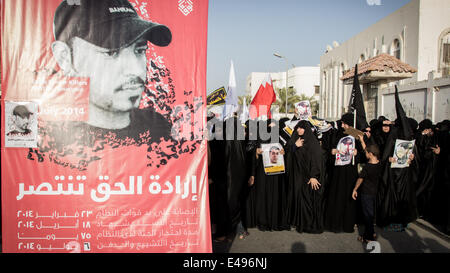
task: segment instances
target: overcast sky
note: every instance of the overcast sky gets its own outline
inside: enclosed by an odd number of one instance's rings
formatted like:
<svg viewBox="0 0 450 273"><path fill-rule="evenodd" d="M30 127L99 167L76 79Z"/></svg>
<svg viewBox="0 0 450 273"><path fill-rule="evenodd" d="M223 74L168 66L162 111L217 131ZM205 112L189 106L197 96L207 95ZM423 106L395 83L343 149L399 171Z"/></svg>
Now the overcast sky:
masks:
<svg viewBox="0 0 450 273"><path fill-rule="evenodd" d="M207 87L207 94L222 86L227 87L230 67L230 59L234 61L238 94L242 95L245 90L246 77L252 72L278 72L287 70L285 60L272 56L276 52L287 57L291 66L317 66L320 62L320 58L324 53L327 45L332 45L333 40L342 43L411 1L408 0L262 0L209 0Z"/></svg>

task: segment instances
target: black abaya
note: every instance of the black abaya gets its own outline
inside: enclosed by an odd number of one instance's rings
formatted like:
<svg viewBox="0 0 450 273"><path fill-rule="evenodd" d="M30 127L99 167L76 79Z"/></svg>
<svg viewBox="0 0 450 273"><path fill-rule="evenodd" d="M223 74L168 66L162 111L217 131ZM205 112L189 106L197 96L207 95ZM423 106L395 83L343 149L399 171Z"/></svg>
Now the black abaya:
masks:
<svg viewBox="0 0 450 273"><path fill-rule="evenodd" d="M418 175L418 169L417 156L414 158L409 167L403 168L392 168L388 158L393 156L395 143L395 139L407 139L400 128L396 127L392 127L384 151L381 162L383 171L378 189L376 205L377 219L377 226L384 227L390 224L402 224L404 228L408 223L417 219L417 203L415 186ZM414 146L413 154L417 155L417 145Z"/></svg>
<svg viewBox="0 0 450 273"><path fill-rule="evenodd" d="M324 204L323 199L325 186L324 179L324 162L322 158L322 150L318 141L312 132L309 122L305 121L300 121L295 128L292 136L286 147L287 174L289 191L288 205L286 215L290 224L296 228L297 232L318 233L323 232L323 216ZM308 183L312 177L316 179L322 184L318 190L314 190ZM300 137L304 139L303 146L298 147L294 144ZM304 128L305 132L303 136L298 136L297 128Z"/></svg>
<svg viewBox="0 0 450 273"><path fill-rule="evenodd" d="M256 156L256 151L255 149L254 160L254 172L255 180L253 188L254 194L254 218L256 226L263 231L272 231L285 230L289 228L284 214L286 206L286 199L287 197L285 175L283 174L269 175L265 174L262 155ZM267 126L267 132L274 130L278 130L278 125L271 128L267 125L272 121L260 122L260 126ZM271 140L263 140L259 139L259 144L267 144L272 143Z"/></svg>
<svg viewBox="0 0 450 273"><path fill-rule="evenodd" d="M226 236L234 233L241 218L242 200L242 195L245 184L246 173L243 140L238 140L238 130L244 130L236 118L230 118L222 124L222 130L233 128L233 132L229 134L224 133L225 140L215 140L210 142L212 162L210 167L211 171L209 175L213 182L211 186L213 190L213 196L211 196L213 200L212 208L214 211L214 216L217 226L216 237ZM233 125L226 127L227 122Z"/></svg>
<svg viewBox="0 0 450 273"><path fill-rule="evenodd" d="M249 120L247 124L246 132L246 143L245 147L246 163L246 168L247 172L246 181L248 181L251 176L255 177L255 155L259 142L257 139L257 121ZM256 228L256 221L255 216L256 206L255 202L256 200L255 191L254 185L248 185L244 186L243 195L243 200L242 219L244 228Z"/></svg>
<svg viewBox="0 0 450 273"><path fill-rule="evenodd" d="M352 194L358 175L357 169L358 159L361 153L359 150L358 153L355 157L355 165L351 164L342 166L333 166L329 180L329 188L327 193L327 197L325 217L325 229L334 232L345 232L350 233L354 232L354 227L356 223L356 201L352 199ZM348 135L344 133L342 126L334 134L331 148L335 150L340 139ZM358 142L356 142L356 147L358 147Z"/></svg>
<svg viewBox="0 0 450 273"><path fill-rule="evenodd" d="M433 136L419 134L416 138L416 142L418 153L417 155L419 167L419 175L416 186L417 205L418 209L419 215L425 218L429 218L431 211L431 196L433 189L435 185L435 174L437 166L438 160L438 155L435 154L431 148L432 147L436 147L437 143L437 138Z"/></svg>
<svg viewBox="0 0 450 273"><path fill-rule="evenodd" d="M440 153L438 157L436 173L435 185L432 192L431 203L431 212L428 220L432 223L442 227L444 232L450 235L450 158L450 121L445 121L438 124L439 130L436 131L436 135L438 140L438 144L440 148Z"/></svg>
<svg viewBox="0 0 450 273"><path fill-rule="evenodd" d="M225 148L224 152L225 158L225 163L227 191L227 201L230 218L231 232L235 231L238 224L241 220L242 199L244 187L246 186L245 149L244 144L244 140L239 140L238 135L240 135L237 130L241 130L241 135L244 136L243 130L244 130L238 119L236 117L225 120L225 124L229 122L233 123L234 129L234 134L232 139L225 139Z"/></svg>

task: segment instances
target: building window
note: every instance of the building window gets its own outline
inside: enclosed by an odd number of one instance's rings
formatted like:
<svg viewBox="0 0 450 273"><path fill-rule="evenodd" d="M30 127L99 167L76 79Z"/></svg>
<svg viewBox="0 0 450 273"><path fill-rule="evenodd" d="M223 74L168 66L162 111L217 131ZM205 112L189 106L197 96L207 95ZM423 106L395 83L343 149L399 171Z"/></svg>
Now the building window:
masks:
<svg viewBox="0 0 450 273"><path fill-rule="evenodd" d="M320 95L320 86L318 85L316 85L314 86L315 90L315 95Z"/></svg>
<svg viewBox="0 0 450 273"><path fill-rule="evenodd" d="M401 50L400 41L397 39L395 39L392 44L391 47L391 55L395 57L400 60L401 58Z"/></svg>
<svg viewBox="0 0 450 273"><path fill-rule="evenodd" d="M446 76L450 75L450 31L446 31L448 32L441 38L440 43L440 72L441 70L443 76Z"/></svg>

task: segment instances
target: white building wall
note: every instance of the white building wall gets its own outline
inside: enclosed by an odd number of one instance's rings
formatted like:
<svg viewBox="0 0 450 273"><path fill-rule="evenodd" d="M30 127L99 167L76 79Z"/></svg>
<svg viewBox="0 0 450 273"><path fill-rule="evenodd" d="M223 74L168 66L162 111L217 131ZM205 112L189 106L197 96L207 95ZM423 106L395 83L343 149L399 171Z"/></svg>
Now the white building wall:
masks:
<svg viewBox="0 0 450 273"><path fill-rule="evenodd" d="M339 94L338 90L339 82L340 81L338 77L338 67L339 66L335 65L333 71L333 84L334 100L335 98L333 105L333 112L334 116L338 116L338 108Z"/></svg>
<svg viewBox="0 0 450 273"><path fill-rule="evenodd" d="M426 118L432 120L433 123L441 122L446 119L450 119L450 78L435 78L434 73L429 73L427 80L407 85L398 86L400 100L407 116L415 119L419 122ZM394 93L396 88L390 87L381 90L381 99L383 106L379 115L383 115L392 120L396 120L395 102Z"/></svg>
<svg viewBox="0 0 450 273"><path fill-rule="evenodd" d="M439 39L441 34L446 30L450 29L450 0L421 0L420 5L419 38L418 36L419 48L418 68L420 68L418 72L418 81L427 80L429 71L438 70L440 48L439 47Z"/></svg>
<svg viewBox="0 0 450 273"><path fill-rule="evenodd" d="M407 85L420 81L427 80L429 71L438 71L439 59L439 38L446 30L450 30L450 0L413 0L404 6L348 40L322 55L320 61L320 71L321 75L326 71L327 78L321 81L332 84L321 85L321 94L327 96L321 100L320 113L321 117L331 120L339 119L342 114L342 108L347 110L352 86L341 86L343 82L339 79L342 75L339 66L339 73L329 73L337 67L344 63L345 69L353 68L362 55L364 59L371 58L381 53L392 54L394 41L397 39L400 43L401 52L400 59L404 62L409 64L418 70L412 78L389 84ZM378 109L378 114L391 106L384 104L379 98ZM334 85L334 81L339 81L339 86ZM331 81L328 77L334 77Z"/></svg>
<svg viewBox="0 0 450 273"><path fill-rule="evenodd" d="M315 92L315 86L320 85L320 67L318 66L316 67L297 67L293 68L288 71L288 83L289 87L294 87L298 95L304 94L309 97L313 96ZM286 84L286 72L253 72L247 77L246 90L247 94L249 94L253 97L258 90L261 84L264 80L267 74L270 74L273 82L274 88L280 89L285 88Z"/></svg>
<svg viewBox="0 0 450 273"><path fill-rule="evenodd" d="M332 106L334 98L333 95L333 88L332 84L333 74L332 68L329 68L327 74L328 75L330 75L327 78L328 84L327 84L328 102L328 108L327 113L328 115L332 115L332 111L333 107Z"/></svg>
<svg viewBox="0 0 450 273"><path fill-rule="evenodd" d="M326 96L326 73L327 72L323 71L319 74L321 75L320 82L320 99L319 116L326 116L326 101L327 103Z"/></svg>

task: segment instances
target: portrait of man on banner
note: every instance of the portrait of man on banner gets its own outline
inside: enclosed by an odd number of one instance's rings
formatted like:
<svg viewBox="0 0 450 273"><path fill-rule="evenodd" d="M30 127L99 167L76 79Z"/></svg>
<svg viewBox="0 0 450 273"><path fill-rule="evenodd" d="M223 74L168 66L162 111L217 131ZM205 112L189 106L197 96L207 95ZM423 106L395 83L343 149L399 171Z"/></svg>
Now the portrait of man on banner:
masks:
<svg viewBox="0 0 450 273"><path fill-rule="evenodd" d="M346 136L339 140L337 147L338 153L336 154L335 165L336 166L340 166L347 165L352 163L352 158L354 154L355 146L355 138L351 136Z"/></svg>
<svg viewBox="0 0 450 273"><path fill-rule="evenodd" d="M309 101L301 101L295 104L296 117L297 116L299 120L308 120L312 115L310 103Z"/></svg>
<svg viewBox="0 0 450 273"><path fill-rule="evenodd" d="M169 46L172 36L169 27L141 19L131 4L126 0L107 1L103 0L92 1L86 0L81 0L79 5L69 5L67 1L62 1L55 12L54 21L54 35L55 41L51 47L55 59L65 76L72 77L86 77L90 79L89 94L89 114L86 123L90 126L103 129L114 130L137 130L136 125L143 123L149 124L151 134L157 139L168 136L170 132L170 125L161 115L153 111L143 111L138 109L142 94L144 93L147 79L147 67L146 50L148 49L147 40L158 46Z"/></svg>
<svg viewBox="0 0 450 273"><path fill-rule="evenodd" d="M413 152L414 147L415 143L415 140L409 141L397 139L395 144L394 155L393 153L394 162L391 163L391 168L404 168L409 167L409 163L410 164L408 160Z"/></svg>
<svg viewBox="0 0 450 273"><path fill-rule="evenodd" d="M284 162L284 158L281 152L283 148L282 147L280 143L272 143L270 144L261 144L264 168L266 174L268 175L272 175L282 173L284 173L285 169Z"/></svg>
<svg viewBox="0 0 450 273"><path fill-rule="evenodd" d="M109 1L105 0L80 0L80 4L74 5L65 0L58 5L53 18L53 29L54 41L51 45L51 52L60 70L59 76L67 78L69 82L76 80L89 82L87 96L77 103L84 106L85 120L68 121L62 118L47 122L40 129L40 153L65 150L63 161L68 161L73 168L84 169L86 160L71 155L69 150L80 149L84 150L81 156L100 160L98 153L106 145L113 147L146 145L152 155L147 156L150 165L158 166L186 151L193 152L199 143L190 144L190 148L179 148L174 151L173 146L179 147L178 142L173 140L174 136L180 138L177 134L181 124L187 124L199 109L200 100L194 101L195 105L189 107L183 118L176 117L172 119L171 115L175 115L179 112L164 103L161 93L168 97L174 97L174 87L169 84L170 90L164 90L158 85L156 90L149 89L149 81L163 82L159 77L150 73L149 69L155 70L155 73L168 77L169 72L162 69L152 60L148 61L149 43L157 47L168 47L172 40L172 31L165 25L142 19L128 0ZM149 104L150 97L162 105L157 105L166 111L165 115L158 112L154 104ZM42 105L43 111L52 112L45 107L53 107L51 101ZM162 152L153 145L166 142L162 147L168 147ZM178 123L178 127L174 129L174 119ZM154 157L162 158L154 163ZM187 98L191 92L184 91ZM184 102L183 108L188 104ZM168 82L172 81L169 77Z"/></svg>
<svg viewBox="0 0 450 273"><path fill-rule="evenodd" d="M23 102L19 103L11 102L5 102L5 109L6 125L7 127L5 131L6 134L5 139L5 147L37 147L37 123L38 107L36 103L32 102Z"/></svg>

